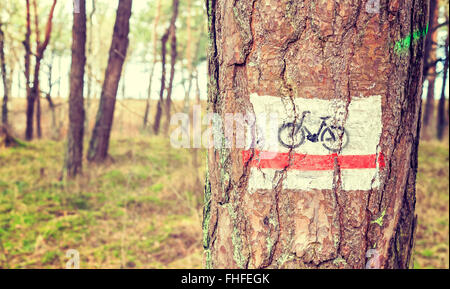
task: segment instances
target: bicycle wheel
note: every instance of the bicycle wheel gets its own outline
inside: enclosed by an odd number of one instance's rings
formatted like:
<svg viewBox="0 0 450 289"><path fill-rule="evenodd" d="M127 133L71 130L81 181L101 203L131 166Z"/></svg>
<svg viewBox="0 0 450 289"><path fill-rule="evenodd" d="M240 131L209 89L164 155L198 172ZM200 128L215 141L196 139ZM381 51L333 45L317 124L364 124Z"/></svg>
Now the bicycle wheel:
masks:
<svg viewBox="0 0 450 289"><path fill-rule="evenodd" d="M348 141L348 134L343 127L337 127L331 126L333 127L328 127L322 132L320 140L321 140L323 146L327 149L332 152L337 152L341 149L342 149L347 145ZM342 139L340 138L341 136L342 134Z"/></svg>
<svg viewBox="0 0 450 289"><path fill-rule="evenodd" d="M302 128L298 128L296 127L298 126L293 123L285 123L279 128L278 137L279 143L283 146L290 149L294 149L297 148L303 144L305 140L305 133L303 129Z"/></svg>

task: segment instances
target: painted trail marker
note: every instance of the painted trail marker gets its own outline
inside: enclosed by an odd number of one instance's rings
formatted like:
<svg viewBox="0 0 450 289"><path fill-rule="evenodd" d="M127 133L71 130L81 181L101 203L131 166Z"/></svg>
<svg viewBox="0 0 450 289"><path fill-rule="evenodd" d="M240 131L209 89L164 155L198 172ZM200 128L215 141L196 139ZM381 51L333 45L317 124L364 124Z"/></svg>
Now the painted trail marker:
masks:
<svg viewBox="0 0 450 289"><path fill-rule="evenodd" d="M381 114L381 96L359 97L353 97L349 104L341 100L328 100L301 98L297 98L293 100L270 96L259 96L253 93L250 98L256 117L256 126L263 129L256 130L255 138L265 140L259 143L255 150L243 150L243 163L247 163L252 168L248 187L251 193L257 190L271 190L276 183L277 171L287 170L286 178L282 181L283 189L296 190L325 189L332 189L335 184L334 171L335 163L339 164L342 189L347 190L368 190L379 187L379 169L385 166L383 155L378 149L382 129ZM267 124L267 119L257 116L265 114L277 114L279 121L279 128L274 133L273 124ZM250 141L246 141L250 149Z"/></svg>

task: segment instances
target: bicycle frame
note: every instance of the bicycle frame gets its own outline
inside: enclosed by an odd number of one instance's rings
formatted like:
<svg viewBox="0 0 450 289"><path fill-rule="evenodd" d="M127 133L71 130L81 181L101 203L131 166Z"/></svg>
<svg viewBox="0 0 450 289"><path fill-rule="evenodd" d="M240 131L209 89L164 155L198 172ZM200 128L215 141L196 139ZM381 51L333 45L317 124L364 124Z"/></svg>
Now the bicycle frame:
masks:
<svg viewBox="0 0 450 289"><path fill-rule="evenodd" d="M347 144L348 140L348 136L346 133L344 128L342 127L331 125L327 125L327 120L331 117L319 117L322 121L316 133L311 133L307 127L303 125L306 115L310 113L310 111L305 111L302 116L298 123L295 122L285 123L279 128L278 135L278 140L280 144L287 148L294 149L302 145L305 139L313 143L322 142L323 146L330 151L336 152L343 148ZM340 130L346 137L345 144L337 148L333 146L336 141L340 136ZM292 143L286 142L282 139L281 134L286 129L290 129L287 131L292 139ZM294 141L294 136L297 136L297 134L300 134L298 138ZM328 136L325 134L328 133Z"/></svg>
<svg viewBox="0 0 450 289"><path fill-rule="evenodd" d="M317 133L311 133L306 126L303 126L304 119L305 119L306 115L310 113L310 111L304 111L302 117L301 121L297 126L297 130L296 128L295 134L303 127L303 128L307 134L306 138L310 141L315 143L319 141L319 137L324 127L328 126L327 125L325 120L323 120Z"/></svg>

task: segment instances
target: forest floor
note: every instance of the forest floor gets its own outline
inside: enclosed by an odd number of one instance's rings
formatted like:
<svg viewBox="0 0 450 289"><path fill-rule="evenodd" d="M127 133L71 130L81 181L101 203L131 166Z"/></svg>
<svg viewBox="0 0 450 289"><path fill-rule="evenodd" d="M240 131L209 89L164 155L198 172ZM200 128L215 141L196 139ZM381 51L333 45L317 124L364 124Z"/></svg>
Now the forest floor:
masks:
<svg viewBox="0 0 450 289"><path fill-rule="evenodd" d="M205 174L204 169L192 167L192 155L188 152L170 148L169 141L154 137L112 140L110 152L114 162L106 166L87 166L81 178L68 182L59 180L63 162L63 142L37 141L22 147L0 151L0 268L64 268L67 261L66 250L74 249L79 251L81 268L202 268L201 220L203 198L202 193L202 181L197 176ZM199 155L198 163L205 164L204 157Z"/></svg>
<svg viewBox="0 0 450 289"><path fill-rule="evenodd" d="M110 152L113 162L103 166L85 166L83 176L73 181L60 181L64 154L64 141L40 140L9 149L0 149L0 268L65 268L68 260L65 253L70 249L78 250L81 259L80 268L203 268L202 233L201 229L205 167L205 151L198 152L197 168L194 164L192 150L172 148L167 138L153 136L140 132L141 118L137 112L142 110L142 101L128 101L118 106ZM418 228L413 262L414 268L449 268L449 153L448 139L444 142L424 141L420 143L416 212L418 216ZM16 131L23 131L22 113L17 112L12 123L16 124ZM46 119L44 128L48 140L50 135L50 120ZM17 99L14 107L21 107L23 100ZM94 120L95 106L92 106L90 120ZM63 130L60 139L65 139Z"/></svg>

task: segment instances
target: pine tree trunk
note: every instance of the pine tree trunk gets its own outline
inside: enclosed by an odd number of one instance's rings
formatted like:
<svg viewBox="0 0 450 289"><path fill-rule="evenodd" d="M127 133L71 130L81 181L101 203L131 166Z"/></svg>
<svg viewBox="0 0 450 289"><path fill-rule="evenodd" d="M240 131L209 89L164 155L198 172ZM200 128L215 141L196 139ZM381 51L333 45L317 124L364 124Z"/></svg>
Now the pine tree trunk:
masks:
<svg viewBox="0 0 450 289"><path fill-rule="evenodd" d="M2 80L4 91L2 106L2 125L7 127L8 123L8 95L9 87L8 83L6 67L4 49L4 33L2 29L2 24L0 19L0 64Z"/></svg>
<svg viewBox="0 0 450 289"><path fill-rule="evenodd" d="M263 168L256 149L228 148L225 144L226 136L216 128L214 138L219 140L216 147L209 148L203 226L207 268L408 268L412 251L416 224L415 208L415 184L420 123L424 36L428 19L427 1L395 1L383 6L375 13L365 5L366 1L265 1L207 0L209 24L209 65L208 106L210 112L217 113L223 122L227 113L256 113L258 109L273 109L272 103L281 103L282 119L287 115L294 115L294 126L303 112L315 107L300 106L295 103L343 103L343 134L339 135L340 144L336 153L325 155L332 167L319 172L313 170L302 175L307 168L292 146L285 155L277 153L276 157L287 157L286 161L269 176L269 170ZM368 188L359 187L359 182L347 182L347 170L341 160L345 157L342 140L351 118L359 119L360 129L366 133L379 129L378 142L361 147L357 146L354 150L370 148L376 151L370 164L377 171ZM378 98L377 106L378 114L353 113L355 105L366 102ZM309 149L323 146L307 140L302 158L307 158ZM356 132L349 135L348 150L356 139L364 139L364 134ZM359 107L363 112L376 108L369 105ZM314 179L315 174L326 174L325 179ZM296 172L303 177L288 179ZM264 183L256 182L255 176L260 176ZM268 167L277 163L266 161ZM310 183L315 183L320 188L313 188ZM337 114L331 120L337 121Z"/></svg>
<svg viewBox="0 0 450 289"><path fill-rule="evenodd" d="M149 83L148 87L146 103L143 120L143 129L146 129L148 122L148 118L150 110L151 94L151 90L153 77L155 66L157 66L153 62L149 76Z"/></svg>
<svg viewBox="0 0 450 289"><path fill-rule="evenodd" d="M51 139L56 140L59 138L58 135L58 129L56 121L56 115L55 106L51 97L53 88L53 68L54 60L56 52L53 48L51 57L50 62L48 65L48 79L47 77L48 85L48 92L46 95L46 99L49 105L49 107L51 114L51 129L52 127Z"/></svg>
<svg viewBox="0 0 450 289"><path fill-rule="evenodd" d="M437 30L432 30L432 29L438 25L439 11L439 6L436 0L430 0L430 17L429 26L433 32L428 34L426 38L425 48L424 73L424 77L427 77L428 81L428 86L427 95L424 114L423 119L423 134L425 138L429 138L430 136L429 132L428 132L431 119L433 118L435 102L435 98L434 93L435 89L436 69L436 45L432 43L437 41Z"/></svg>
<svg viewBox="0 0 450 289"><path fill-rule="evenodd" d="M84 127L85 114L83 94L84 82L84 76L86 61L86 0L79 0L79 13L73 13L74 19L72 33L72 62L70 74L69 116L69 128L67 146L67 151L65 168L68 177L74 177L82 172L83 147Z"/></svg>
<svg viewBox="0 0 450 289"><path fill-rule="evenodd" d="M172 88L174 71L174 67L176 59L176 45L175 24L178 13L179 0L173 0L172 5L172 14L170 23L169 27L164 34L161 39L162 46L161 51L162 73L161 80L160 97L157 104L157 108L153 128L154 134L159 134L160 127L163 110L163 104L165 104L165 111L167 119L167 122L170 122L170 117L171 93ZM166 67L165 69L166 61L166 50L167 52L166 44L170 37L171 43L171 57L174 59L171 59L171 70L169 82L168 87L166 87L165 81ZM167 97L164 103L164 91L167 89ZM164 128L164 132L167 132L168 124Z"/></svg>
<svg viewBox="0 0 450 289"><path fill-rule="evenodd" d="M186 68L187 66L188 78L188 87L185 91L184 107L184 111L185 113L189 113L190 105L190 93L192 86L193 74L192 57L193 59L192 50L192 32L191 28L192 24L191 17L192 19L191 12L191 0L187 0L186 17L186 35L187 39L186 48L186 53L185 58L187 63Z"/></svg>
<svg viewBox="0 0 450 289"><path fill-rule="evenodd" d="M442 140L444 136L445 129L447 126L447 118L445 114L445 107L446 99L445 95L446 89L446 85L447 75L449 67L449 51L448 53L449 45L449 36L447 33L447 37L445 47L445 51L446 57L444 65L443 76L443 80L441 94L438 106L437 129L437 139Z"/></svg>
<svg viewBox="0 0 450 289"><path fill-rule="evenodd" d="M166 55L167 47L166 49L167 42L169 38L170 32L169 28L164 34L161 39L161 65L162 69L161 76L161 84L159 98L157 105L154 123L153 128L154 133L157 135L159 134L161 122L162 112L163 114L163 108L162 106L164 102L164 92L166 89L166 85L165 81L166 75Z"/></svg>
<svg viewBox="0 0 450 289"><path fill-rule="evenodd" d="M177 49L176 26L176 21L178 14L179 0L174 0L172 5L173 13L169 30L170 39L171 47L171 67L169 81L167 89L167 95L165 105L166 120L164 130L165 135L169 134L168 133L170 121L171 111L173 84L175 73L175 67L177 55Z"/></svg>
<svg viewBox="0 0 450 289"><path fill-rule="evenodd" d="M36 130L38 139L41 139L42 137L41 115L42 112L40 111L42 110L41 105L41 95L40 88L38 85L36 92L35 98L36 102Z"/></svg>
<svg viewBox="0 0 450 289"><path fill-rule="evenodd" d="M34 105L34 99L32 99L31 90L30 76L30 72L31 44L30 40L31 34L31 25L30 8L30 4L29 0L26 0L26 28L25 39L23 42L25 50L24 62L24 66L25 82L27 103L26 110L26 124L25 139L29 141L33 138L33 127Z"/></svg>
<svg viewBox="0 0 450 289"><path fill-rule="evenodd" d="M167 30L163 36L162 35L161 41L162 45L161 52L161 64L162 68L161 79L161 85L160 90L159 99L157 103L155 118L153 126L153 132L157 135L159 134L161 121L162 111L162 106L164 102L165 81L166 67L165 69L166 61L166 46L169 36L169 34Z"/></svg>
<svg viewBox="0 0 450 289"><path fill-rule="evenodd" d="M424 133L424 137L428 138L430 135L426 132L429 128L430 122L433 117L434 112L435 100L435 93L434 95L435 87L435 82L436 78L435 71L435 66L434 68L430 68L430 72L434 74L428 77L428 84L427 93L424 112L423 121L423 126L422 128Z"/></svg>
<svg viewBox="0 0 450 289"><path fill-rule="evenodd" d="M52 99L51 94L50 92L46 94L46 99L49 105L49 107L51 114L51 124L52 130L51 139L54 140L58 140L59 136L59 132L56 119L56 115L55 106Z"/></svg>
<svg viewBox="0 0 450 289"><path fill-rule="evenodd" d="M92 59L87 59L86 58L87 66L87 75L88 73L87 82L87 90L86 103L85 124L84 131L88 131L90 123L90 112L92 93ZM96 11L95 0L92 0L92 9L89 15L89 24L87 48L87 57L92 58L92 50L93 32L92 34L93 28L93 17Z"/></svg>
<svg viewBox="0 0 450 289"><path fill-rule="evenodd" d="M113 118L117 92L123 65L127 52L128 44L129 22L131 14L132 0L119 0L116 19L112 41L109 54L109 58L104 81L95 125L90 142L88 154L88 160L91 162L103 162L107 157L111 130L113 122Z"/></svg>
<svg viewBox="0 0 450 289"><path fill-rule="evenodd" d="M33 0L34 13L36 41L36 49L37 51L35 55L35 64L33 78L33 85L31 89L31 99L33 99L35 103L36 115L36 132L39 139L42 137L41 118L40 89L40 71L41 61L43 57L43 52L41 53L39 52L41 44L40 41L39 18L37 8L37 1Z"/></svg>
<svg viewBox="0 0 450 289"><path fill-rule="evenodd" d="M144 130L147 126L148 122L148 117L150 110L151 95L152 83L154 74L154 70L156 66L157 62L157 43L158 35L157 30L160 18L162 2L161 0L158 0L157 5L156 14L153 23L152 43L153 47L153 59L151 69L149 76L149 82L147 94L146 104L143 121L143 128Z"/></svg>
<svg viewBox="0 0 450 289"><path fill-rule="evenodd" d="M29 89L29 93L27 92L26 139L30 141L33 137L33 124L34 106L36 106L36 114L37 134L39 139L42 136L41 121L40 88L39 81L40 68L41 62L44 56L44 53L50 41L52 29L52 20L57 0L54 0L49 13L46 24L44 41L41 43L39 25L39 17L37 9L37 4L36 0L33 0L34 13L36 41L35 63L34 70L33 87L28 88L29 82L29 64L31 52L29 33L31 33L30 22L29 3L27 0L27 31L24 43L26 51L25 61L27 85L27 90Z"/></svg>

